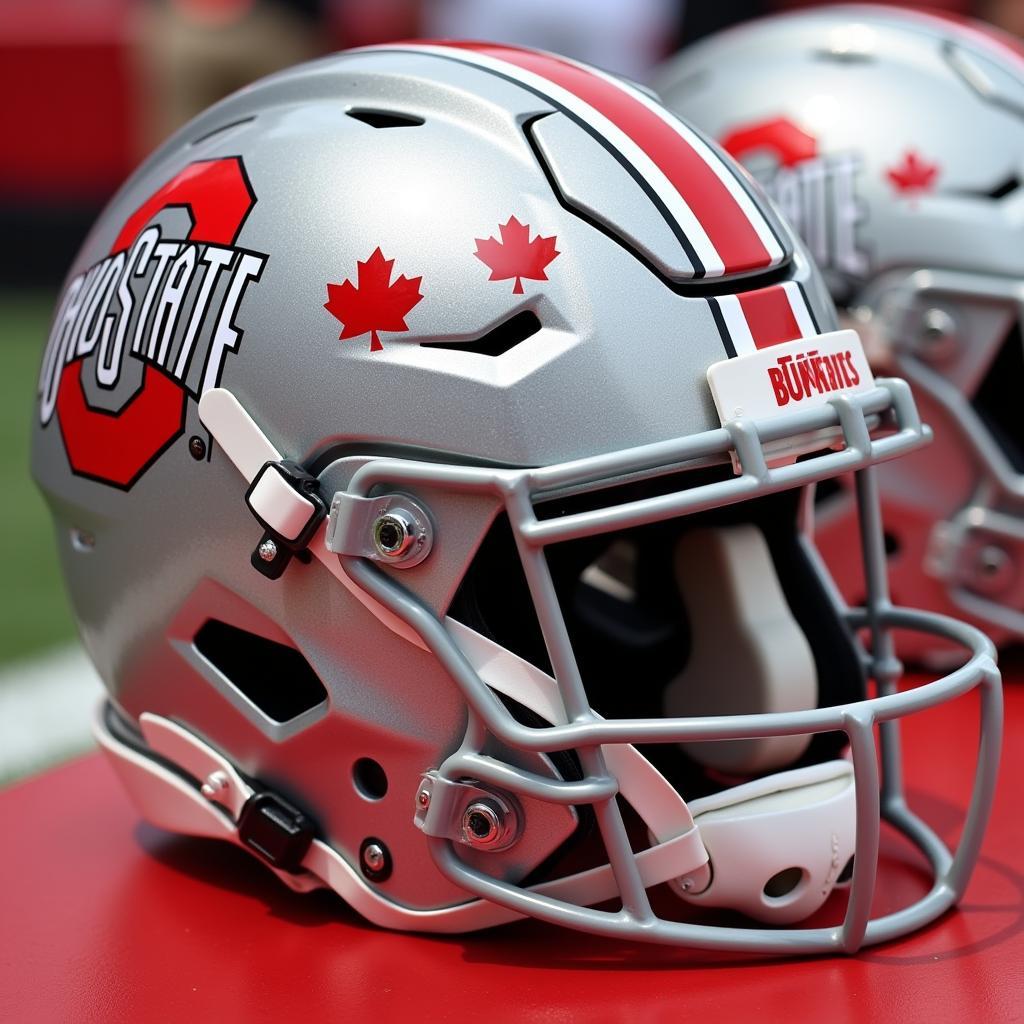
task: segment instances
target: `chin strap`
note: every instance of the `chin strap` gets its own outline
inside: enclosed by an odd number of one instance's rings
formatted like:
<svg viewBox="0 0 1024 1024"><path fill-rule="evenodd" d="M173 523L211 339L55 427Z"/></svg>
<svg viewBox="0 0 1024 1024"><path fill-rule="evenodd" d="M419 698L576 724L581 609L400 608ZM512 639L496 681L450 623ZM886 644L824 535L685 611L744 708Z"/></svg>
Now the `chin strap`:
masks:
<svg viewBox="0 0 1024 1024"><path fill-rule="evenodd" d="M199 418L249 485L263 474L268 463L277 464L283 462L281 454L230 391L223 388L213 388L202 394L199 403ZM337 555L326 547L324 520L316 523L305 549L321 563L365 608L394 633L423 650L428 650L421 638L405 623L355 583L345 572ZM280 516L282 509L298 505L293 495L286 495L287 506L273 506L268 502L261 502L258 507L261 513L267 513L272 506ZM301 518L301 506L296 514L296 519Z"/></svg>
<svg viewBox="0 0 1024 1024"><path fill-rule="evenodd" d="M774 773L687 804L667 779L632 745L609 745L602 748L608 770L618 780L620 793L643 819L653 840L663 845L694 825L708 864L702 871L682 870L666 881L687 902L739 911L754 919L784 925L806 918L822 905L834 889L848 882L856 838L856 805L853 764L843 759L801 768ZM476 671L488 685L528 707L555 725L566 723L556 681L541 670L450 617L444 623Z"/></svg>
<svg viewBox="0 0 1024 1024"><path fill-rule="evenodd" d="M619 744L603 747L607 767L618 783L618 790L644 821L655 844L634 856L646 888L668 882L683 899L706 906L735 909L755 919L782 924L802 919L819 908L845 873L855 845L855 796L852 766L844 760L780 772L688 804L661 774L634 746ZM143 714L139 722L151 750L177 767L191 782L117 739L99 716L94 731L146 818L173 831L227 839L255 853L292 889L331 888L367 919L388 928L451 932L471 931L517 919L523 915L483 899L428 911L411 910L389 901L324 840L315 837L315 826L298 810L274 794L256 790L220 754L184 727L154 715ZM199 409L203 423L249 483L264 480L257 504L263 514L298 504L268 473L268 464L281 464L281 455L229 390L218 387L203 394ZM484 682L556 725L566 720L555 679L450 617L444 624ZM532 892L579 906L590 906L618 896L611 866L607 865L532 887ZM425 649L415 632L354 582L325 543L323 523L318 521L306 547L357 600L395 633Z"/></svg>
<svg viewBox="0 0 1024 1024"><path fill-rule="evenodd" d="M646 888L667 882L689 902L737 910L759 920L785 925L811 915L835 888L853 850L852 768L845 760L779 774L694 802L691 812L664 778L631 746L606 747L610 768L618 774L624 798L645 808L660 830L668 827L671 809L683 805L682 819L694 825L636 855L636 863ZM386 928L451 933L474 931L519 919L522 915L483 899L431 910L414 910L395 904L369 884L332 846L315 836L312 822L276 794L254 789L223 756L183 727L160 716L144 714L139 722L150 749L177 770L119 740L107 726L102 704L94 722L94 734L136 805L151 823L173 832L226 840L247 850L265 863L285 885L299 893L329 887L366 919ZM591 906L619 895L610 866L606 865L530 888L531 892L578 906ZM644 778L661 781L644 794ZM678 883L684 878L694 881L687 891Z"/></svg>
<svg viewBox="0 0 1024 1024"><path fill-rule="evenodd" d="M367 884L357 871L332 847L309 832L291 852L298 854L295 862L279 858L282 850L306 826L290 817L296 811L275 795L255 791L220 754L182 726L156 715L142 714L140 722L146 741L161 758L174 764L176 771L119 740L107 726L103 703L94 721L94 733L126 789L147 820L169 831L230 841L257 855L288 887L300 893L327 886L363 916L377 925L393 929L451 933L469 932L520 919L522 915L486 900L474 900L458 905L429 910L414 910L395 904ZM677 876L684 865L707 860L693 827L674 839L637 854L637 865L646 886L652 887ZM582 907L614 898L618 893L610 866L606 865L530 888L532 892Z"/></svg>

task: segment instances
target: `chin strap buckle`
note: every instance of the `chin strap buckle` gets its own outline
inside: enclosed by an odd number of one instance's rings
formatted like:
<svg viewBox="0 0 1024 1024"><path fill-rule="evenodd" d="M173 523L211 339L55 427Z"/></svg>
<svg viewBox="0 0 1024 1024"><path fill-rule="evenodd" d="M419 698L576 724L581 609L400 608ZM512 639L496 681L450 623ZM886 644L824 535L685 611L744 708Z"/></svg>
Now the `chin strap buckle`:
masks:
<svg viewBox="0 0 1024 1024"><path fill-rule="evenodd" d="M251 565L268 579L278 579L294 556L308 561L306 550L327 514L327 506L319 491L318 480L294 460L267 461L257 473L245 495L246 504L265 532L251 555Z"/></svg>
<svg viewBox="0 0 1024 1024"><path fill-rule="evenodd" d="M238 838L268 864L279 870L293 873L302 869L304 859L315 836L315 829L310 819L299 810L279 796L269 791L257 791L252 794L243 806L237 822Z"/></svg>

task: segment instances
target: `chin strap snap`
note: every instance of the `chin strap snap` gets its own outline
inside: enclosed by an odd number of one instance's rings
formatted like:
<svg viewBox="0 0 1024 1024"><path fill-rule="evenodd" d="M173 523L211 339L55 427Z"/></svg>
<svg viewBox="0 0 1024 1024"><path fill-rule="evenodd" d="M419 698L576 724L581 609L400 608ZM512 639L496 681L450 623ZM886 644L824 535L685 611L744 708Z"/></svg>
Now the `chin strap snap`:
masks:
<svg viewBox="0 0 1024 1024"><path fill-rule="evenodd" d="M265 532L251 555L252 566L267 578L278 579L294 556L309 558L306 551L327 514L326 504L319 492L318 480L295 461L294 460L266 461L253 479L245 495L246 504Z"/></svg>

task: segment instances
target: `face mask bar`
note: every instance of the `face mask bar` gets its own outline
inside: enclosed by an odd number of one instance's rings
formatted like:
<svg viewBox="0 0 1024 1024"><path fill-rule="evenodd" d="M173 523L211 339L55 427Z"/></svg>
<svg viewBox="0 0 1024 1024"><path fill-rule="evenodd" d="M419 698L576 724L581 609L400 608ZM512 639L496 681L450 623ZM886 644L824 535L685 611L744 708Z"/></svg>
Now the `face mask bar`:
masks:
<svg viewBox="0 0 1024 1024"><path fill-rule="evenodd" d="M979 621L1024 638L1024 613L963 585L964 563L973 541L980 537L1014 553L1013 563L1024 568L1024 474L1018 472L963 393L917 355L889 339L885 339L899 373L920 390L951 411L961 440L970 452L976 465L982 467L981 480L970 502L942 526L941 556L933 559L934 568L948 581L948 593L953 604ZM931 270L912 273L879 303L879 296L868 296L865 309L880 305L884 321L883 332L897 338L903 333L898 322L909 310L929 308L933 303L969 301L1004 304L1019 311L1020 320L1024 321L1024 288L1017 281L952 271ZM1017 513L1008 515L998 510L1010 507Z"/></svg>
<svg viewBox="0 0 1024 1024"><path fill-rule="evenodd" d="M507 470L380 459L357 470L347 494L367 498L375 487L425 484L501 496L512 528L564 708L564 720L539 729L518 723L471 664L446 625L391 577L363 557L339 555L348 576L407 625L445 666L466 697L470 712L465 744L436 773L452 783L468 776L508 791L561 803L592 806L622 906L620 911L601 911L547 895L558 883L525 890L475 870L458 857L450 838L426 837L439 870L469 893L521 914L580 930L634 940L729 950L786 953L848 952L904 934L938 917L961 897L976 861L993 797L1001 736L1002 698L992 644L978 631L945 616L892 606L888 593L883 535L873 464L915 448L926 437L907 385L900 380L879 380L873 392L833 398L826 407L797 413L763 425L738 420L702 434L537 469ZM879 696L854 703L793 712L675 719L604 720L590 706L544 554L547 545L690 514L836 476L855 471L867 589L867 606L846 611L849 628L871 633L871 653L861 652ZM856 848L848 909L840 927L784 929L718 927L665 920L652 911L641 864L646 852L633 853L616 797L619 781L608 766L609 752L624 744L667 743L806 734L843 731L849 739L856 781ZM957 855L906 805L901 778L898 719L971 692L977 686L981 696L981 732L973 792ZM548 520L537 519L534 503L556 494L598 491L628 478L669 474L702 460L734 456L739 474L729 480ZM870 920L882 818L918 847L932 866L933 884L928 894L910 906L882 918ZM901 693L896 688L903 668L893 654L892 628L920 630L956 642L971 655L962 667L936 680ZM510 747L545 752L575 749L585 777L579 781L560 781L532 774L481 753L488 733ZM764 447L782 439L837 428L845 447L801 462L769 467ZM891 413L896 431L872 439L870 426ZM879 776L874 725L879 725L882 770Z"/></svg>

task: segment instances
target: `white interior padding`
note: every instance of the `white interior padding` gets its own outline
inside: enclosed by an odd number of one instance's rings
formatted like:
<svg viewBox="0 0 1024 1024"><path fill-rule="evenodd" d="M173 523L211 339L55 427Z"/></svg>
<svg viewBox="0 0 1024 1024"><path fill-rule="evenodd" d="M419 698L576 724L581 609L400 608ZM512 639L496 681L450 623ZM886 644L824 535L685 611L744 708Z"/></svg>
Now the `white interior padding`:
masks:
<svg viewBox="0 0 1024 1024"><path fill-rule="evenodd" d="M818 680L814 658L806 636L788 608L763 532L752 524L692 530L679 541L675 553L675 573L691 626L691 652L685 669L666 687L664 703L666 717L683 717L786 712L815 708L818 704ZM701 764L731 774L753 774L789 766L806 750L809 736L780 736L741 740L683 744L688 754Z"/></svg>
<svg viewBox="0 0 1024 1024"><path fill-rule="evenodd" d="M734 909L752 918L777 925L792 924L813 914L832 893L856 846L856 795L853 765L846 760L835 760L769 776L692 802L690 808L710 857L713 881L705 891L685 897L692 903ZM785 891L775 896L764 889L776 875L786 872L792 881L783 887Z"/></svg>

